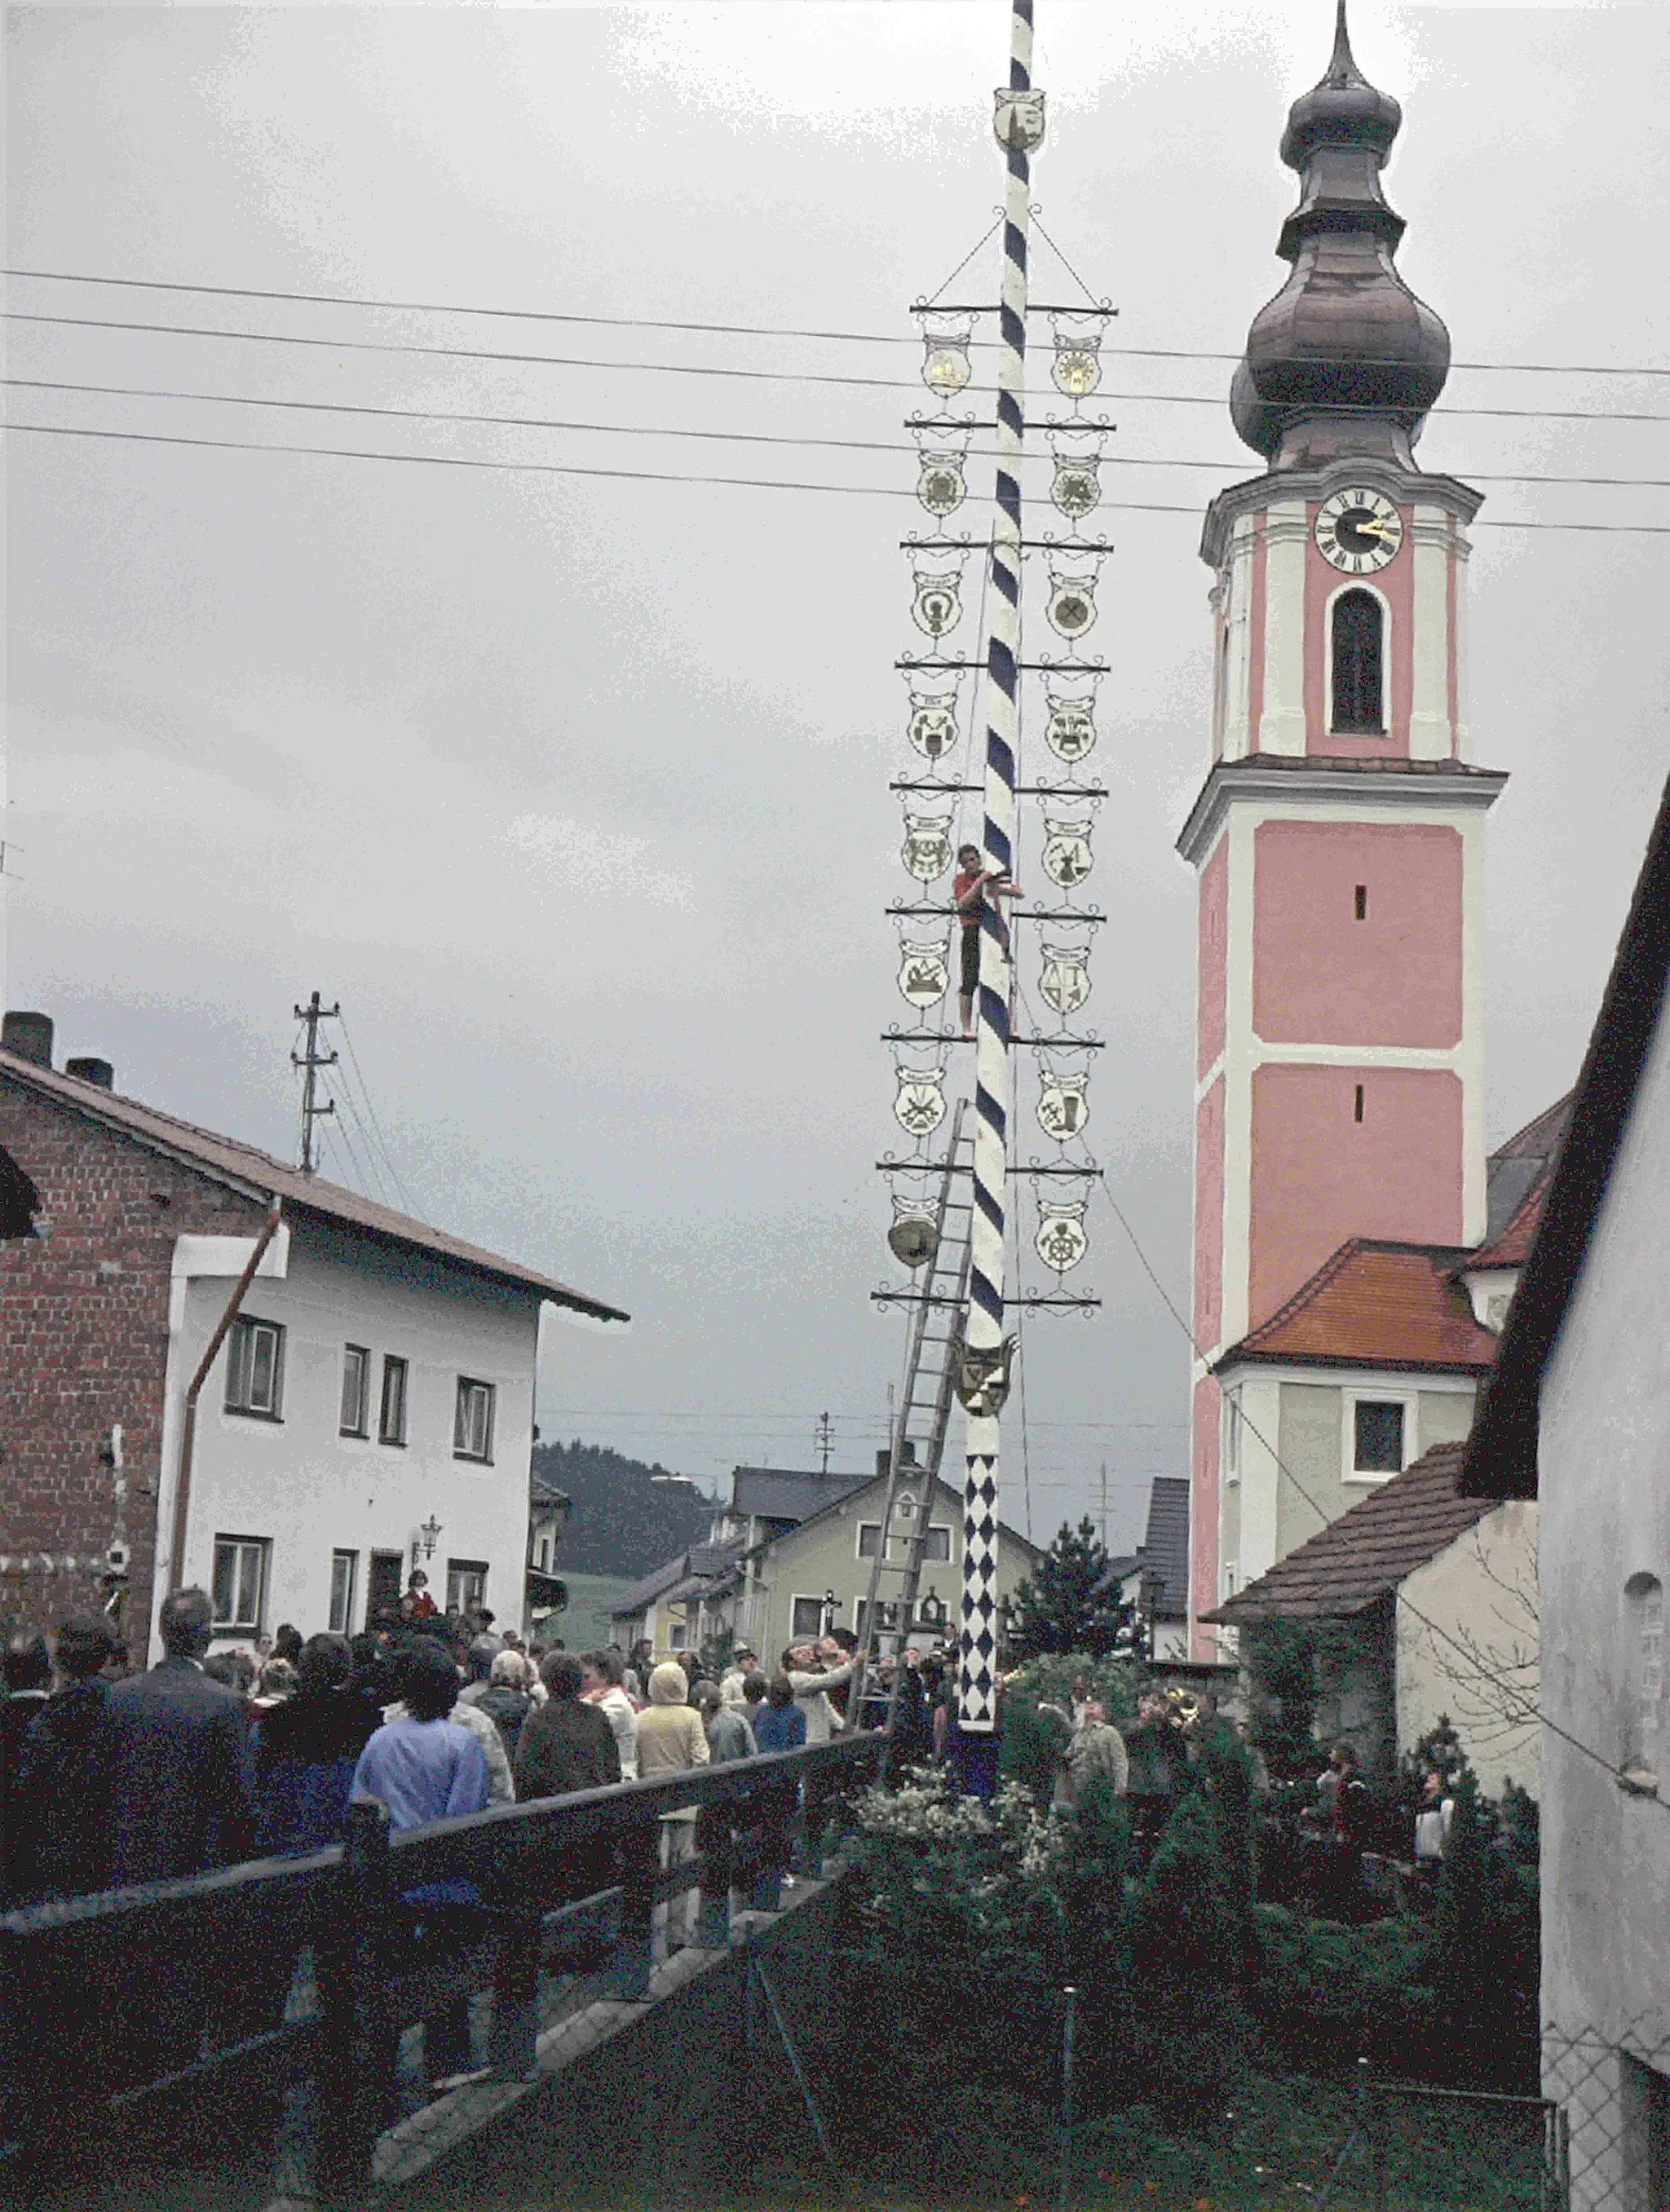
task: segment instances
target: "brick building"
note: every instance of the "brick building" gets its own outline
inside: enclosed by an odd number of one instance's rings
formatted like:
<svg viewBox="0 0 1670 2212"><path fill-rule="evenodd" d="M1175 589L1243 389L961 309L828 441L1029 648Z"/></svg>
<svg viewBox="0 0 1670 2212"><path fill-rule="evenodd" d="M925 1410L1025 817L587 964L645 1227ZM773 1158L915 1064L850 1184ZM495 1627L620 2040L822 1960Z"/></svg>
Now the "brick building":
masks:
<svg viewBox="0 0 1670 2212"><path fill-rule="evenodd" d="M550 1306L604 1322L625 1320L616 1308L240 1144L116 1094L106 1063L81 1060L53 1070L50 1021L9 1014L0 1052L0 1620L46 1626L72 1609L108 1602L119 1610L137 1662L169 1577L176 1523L183 1528L181 1580L211 1589L220 1637L240 1641L288 1618L302 1629L355 1628L422 1563L440 1595L484 1595L507 1620L521 1617L528 1540L529 1468L540 1322ZM275 1211L278 1221L203 1381L188 1448L186 1395Z"/></svg>

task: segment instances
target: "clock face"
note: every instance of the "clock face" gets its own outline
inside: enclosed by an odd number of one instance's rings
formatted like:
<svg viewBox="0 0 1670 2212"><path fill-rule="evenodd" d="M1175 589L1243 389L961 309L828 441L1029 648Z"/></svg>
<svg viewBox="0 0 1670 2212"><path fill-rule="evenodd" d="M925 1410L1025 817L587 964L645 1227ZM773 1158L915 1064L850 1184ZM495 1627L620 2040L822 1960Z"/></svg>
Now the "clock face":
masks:
<svg viewBox="0 0 1670 2212"><path fill-rule="evenodd" d="M1332 566L1346 574L1372 573L1385 568L1397 555L1403 541L1404 526L1397 507L1381 493L1365 487L1353 487L1339 491L1321 504L1316 517L1314 534L1319 551Z"/></svg>

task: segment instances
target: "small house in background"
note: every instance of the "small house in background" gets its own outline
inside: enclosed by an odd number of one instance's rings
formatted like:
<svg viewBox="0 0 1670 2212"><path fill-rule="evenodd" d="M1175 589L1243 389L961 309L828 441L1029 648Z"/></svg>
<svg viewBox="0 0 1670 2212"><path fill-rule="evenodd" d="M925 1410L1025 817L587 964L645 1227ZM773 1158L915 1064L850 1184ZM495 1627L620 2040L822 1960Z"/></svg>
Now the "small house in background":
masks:
<svg viewBox="0 0 1670 2212"><path fill-rule="evenodd" d="M1271 1718L1259 1644L1274 1623L1300 1629L1311 1650L1316 1737L1351 1741L1366 1772L1382 1781L1443 1717L1454 1724L1486 1794L1498 1796L1509 1780L1536 1795L1539 1786L1536 1506L1464 1497L1458 1489L1464 1446L1440 1443L1294 1550L1205 1619L1239 1630L1251 1718Z"/></svg>
<svg viewBox="0 0 1670 2212"><path fill-rule="evenodd" d="M1156 1477L1151 1486L1145 1535L1135 1555L1114 1560L1109 1575L1119 1583L1121 1598L1135 1607L1145 1628L1154 1664L1187 1662L1190 1656L1187 1607L1188 1578L1189 1482L1186 1477Z"/></svg>
<svg viewBox="0 0 1670 2212"><path fill-rule="evenodd" d="M531 1639L542 1639L560 1627L558 1618L568 1602L566 1583L556 1571L558 1551L573 1504L567 1492L534 1467L530 1480L524 1632Z"/></svg>
<svg viewBox="0 0 1670 2212"><path fill-rule="evenodd" d="M170 1586L198 1583L211 1594L218 1639L246 1643L280 1623L351 1631L398 1600L412 1567L422 1566L439 1604L487 1603L507 1623L523 1619L535 1377L543 1315L556 1307L604 1322L626 1319L616 1308L242 1144L116 1093L107 1063L83 1059L55 1069L50 1019L8 1013L0 1047L0 1419L6 1507L0 1562L0 1615L48 1627L70 1611L101 1604L121 1619L137 1662L147 1656L156 1607Z"/></svg>
<svg viewBox="0 0 1670 2212"><path fill-rule="evenodd" d="M1670 1701L1666 1685L1665 1602L1670 1561L1670 808L1667 787L1574 1098L1570 1127L1508 1316L1499 1354L1467 1450L1460 1490L1486 1506L1534 1504L1539 1517L1543 2088L1564 2107L1570 2133L1571 2212L1659 2212L1670 2200Z"/></svg>

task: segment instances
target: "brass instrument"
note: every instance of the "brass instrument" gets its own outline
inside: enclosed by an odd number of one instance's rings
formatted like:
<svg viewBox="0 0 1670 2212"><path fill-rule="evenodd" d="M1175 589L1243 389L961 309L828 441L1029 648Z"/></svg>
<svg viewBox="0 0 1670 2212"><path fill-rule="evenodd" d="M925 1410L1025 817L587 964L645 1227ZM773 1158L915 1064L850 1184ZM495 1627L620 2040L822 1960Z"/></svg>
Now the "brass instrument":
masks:
<svg viewBox="0 0 1670 2212"><path fill-rule="evenodd" d="M1200 1699L1195 1692L1181 1686L1174 1685L1168 1687L1164 1694L1169 1711L1168 1717L1170 1725L1181 1730L1192 1729L1199 1721L1202 1711Z"/></svg>

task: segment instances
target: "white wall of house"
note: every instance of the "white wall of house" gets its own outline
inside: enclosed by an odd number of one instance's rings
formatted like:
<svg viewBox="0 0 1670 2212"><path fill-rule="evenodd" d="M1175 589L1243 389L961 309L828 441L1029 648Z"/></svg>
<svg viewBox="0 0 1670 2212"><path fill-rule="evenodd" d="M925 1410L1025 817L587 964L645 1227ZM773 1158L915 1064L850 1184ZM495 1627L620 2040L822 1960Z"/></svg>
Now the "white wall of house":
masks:
<svg viewBox="0 0 1670 2212"><path fill-rule="evenodd" d="M1564 1328L1543 1376L1540 1407L1539 1548L1545 1710L1550 1721L1599 1756L1589 1757L1549 1728L1542 1742L1543 1996L1546 2093L1571 2099L1573 2211L1646 2212L1666 2200L1651 2193L1642 2163L1651 2133L1643 2118L1657 2100L1661 2125L1670 2101L1670 1704L1666 1696L1662 1606L1670 1582L1670 1020L1661 1018ZM1578 2072L1595 2063L1593 2051L1563 2059L1561 2038L1582 2032L1598 2038L1609 2051L1603 2071L1582 2089ZM1625 1788L1617 1771L1632 1765L1655 1783Z"/></svg>
<svg viewBox="0 0 1670 2212"><path fill-rule="evenodd" d="M1396 1663L1397 1738L1400 1754L1408 1753L1442 1716L1454 1725L1485 1794L1498 1797L1509 1779L1537 1797L1540 1793L1537 1570L1537 1505L1516 1502L1499 1505L1406 1580L1398 1592Z"/></svg>
<svg viewBox="0 0 1670 2212"><path fill-rule="evenodd" d="M261 1627L289 1620L307 1634L330 1625L336 1553L352 1554L354 1584L346 1626L362 1626L374 1561L380 1556L404 1586L422 1523L440 1524L433 1557L419 1555L438 1604L446 1601L449 1562L463 1571L484 1569L484 1600L508 1626L520 1622L527 1542L529 1474L540 1302L536 1293L468 1275L416 1250L394 1249L319 1223L292 1221L277 1272L260 1274L243 1298L243 1316L278 1324L284 1330L278 1418L227 1410L229 1346L221 1349L198 1401L184 1577L214 1590L217 1547L238 1539L262 1546ZM185 1391L230 1295L248 1247L242 1253L187 1253L177 1271L167 1372L160 1535L168 1540ZM494 1396L489 1460L460 1457L453 1447L459 1377L489 1385ZM366 1436L341 1433L345 1346L368 1351ZM404 1444L379 1440L385 1358L408 1362Z"/></svg>

